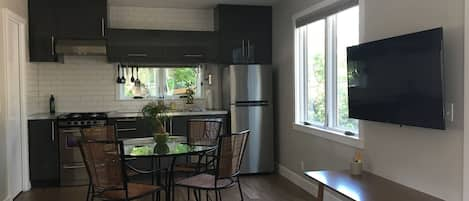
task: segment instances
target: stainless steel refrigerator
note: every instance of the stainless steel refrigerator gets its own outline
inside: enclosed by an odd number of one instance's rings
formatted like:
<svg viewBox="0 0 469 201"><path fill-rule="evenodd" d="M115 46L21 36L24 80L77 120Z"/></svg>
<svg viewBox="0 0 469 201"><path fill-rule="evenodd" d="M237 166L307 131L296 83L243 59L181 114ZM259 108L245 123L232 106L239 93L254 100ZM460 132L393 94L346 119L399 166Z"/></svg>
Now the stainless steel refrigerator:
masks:
<svg viewBox="0 0 469 201"><path fill-rule="evenodd" d="M273 121L272 88L272 71L271 66L265 65L231 65L224 68L223 79L223 97L225 109L230 110L231 120L231 132L239 132L247 129L251 130L245 154L242 162L241 173L245 174L262 173L270 173L274 171L274 144Z"/></svg>

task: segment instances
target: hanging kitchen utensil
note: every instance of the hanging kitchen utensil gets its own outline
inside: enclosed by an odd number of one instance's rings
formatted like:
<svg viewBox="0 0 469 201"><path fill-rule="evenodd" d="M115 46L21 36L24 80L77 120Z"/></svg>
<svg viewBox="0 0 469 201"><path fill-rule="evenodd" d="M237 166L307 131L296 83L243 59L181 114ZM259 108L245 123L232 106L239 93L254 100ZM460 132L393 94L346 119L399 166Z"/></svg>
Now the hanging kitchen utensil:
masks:
<svg viewBox="0 0 469 201"><path fill-rule="evenodd" d="M141 85L141 83L139 79L139 68L137 65L136 70L137 75L136 73L136 75L135 86L140 87Z"/></svg>
<svg viewBox="0 0 469 201"><path fill-rule="evenodd" d="M134 67L131 67L131 82L133 83L135 81L134 74Z"/></svg>
<svg viewBox="0 0 469 201"><path fill-rule="evenodd" d="M121 65L122 72L121 83L124 84L126 83L125 72L126 74L126 68L125 70L124 65Z"/></svg>
<svg viewBox="0 0 469 201"><path fill-rule="evenodd" d="M122 82L120 75L120 64L118 64L117 67L118 72L117 73L117 78L116 82L119 84L123 83Z"/></svg>

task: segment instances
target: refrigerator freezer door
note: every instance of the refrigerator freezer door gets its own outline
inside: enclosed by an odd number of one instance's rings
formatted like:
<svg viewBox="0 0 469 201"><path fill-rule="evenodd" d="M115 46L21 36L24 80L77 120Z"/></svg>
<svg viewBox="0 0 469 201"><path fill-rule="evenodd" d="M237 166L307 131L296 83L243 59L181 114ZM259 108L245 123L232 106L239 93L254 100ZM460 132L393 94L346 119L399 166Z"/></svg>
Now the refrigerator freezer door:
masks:
<svg viewBox="0 0 469 201"><path fill-rule="evenodd" d="M261 105L255 106L241 106L231 105L231 118L232 132L238 132L249 129L251 132L249 136L245 154L242 162L241 173L245 174L256 173L270 173L274 171L274 151L273 120L272 105Z"/></svg>
<svg viewBox="0 0 469 201"><path fill-rule="evenodd" d="M240 101L266 101L271 102L272 96L272 71L270 66L262 65L231 65L229 67L230 104L235 104Z"/></svg>

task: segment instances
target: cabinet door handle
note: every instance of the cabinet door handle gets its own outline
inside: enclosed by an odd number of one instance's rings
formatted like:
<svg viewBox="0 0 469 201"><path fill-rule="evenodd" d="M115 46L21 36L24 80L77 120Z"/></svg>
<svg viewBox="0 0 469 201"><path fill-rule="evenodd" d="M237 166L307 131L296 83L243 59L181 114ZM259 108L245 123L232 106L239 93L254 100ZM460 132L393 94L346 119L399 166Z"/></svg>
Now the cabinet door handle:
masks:
<svg viewBox="0 0 469 201"><path fill-rule="evenodd" d="M203 54L184 54L184 57L187 57L200 58L204 56Z"/></svg>
<svg viewBox="0 0 469 201"><path fill-rule="evenodd" d="M105 37L105 21L104 16L101 20L101 27L102 37Z"/></svg>
<svg viewBox="0 0 469 201"><path fill-rule="evenodd" d="M245 54L245 40L242 40L242 55L244 58Z"/></svg>
<svg viewBox="0 0 469 201"><path fill-rule="evenodd" d="M55 56L55 38L52 34L51 39L51 55L54 56Z"/></svg>
<svg viewBox="0 0 469 201"><path fill-rule="evenodd" d="M249 61L250 53L250 40L247 40L247 57Z"/></svg>
<svg viewBox="0 0 469 201"><path fill-rule="evenodd" d="M137 129L135 128L131 128L127 129L116 129L117 132L126 132L133 131L137 131Z"/></svg>
<svg viewBox="0 0 469 201"><path fill-rule="evenodd" d="M144 53L137 54L133 53L127 54L128 57L147 57L148 55Z"/></svg>
<svg viewBox="0 0 469 201"><path fill-rule="evenodd" d="M53 120L51 123L51 138L52 142L55 142L55 123Z"/></svg>
<svg viewBox="0 0 469 201"><path fill-rule="evenodd" d="M171 117L170 122L170 134L173 135L173 121Z"/></svg>
<svg viewBox="0 0 469 201"><path fill-rule="evenodd" d="M86 167L83 165L64 165L63 168L66 169L81 169Z"/></svg>
<svg viewBox="0 0 469 201"><path fill-rule="evenodd" d="M135 118L131 118L127 119L117 119L116 122L135 122L138 120Z"/></svg>

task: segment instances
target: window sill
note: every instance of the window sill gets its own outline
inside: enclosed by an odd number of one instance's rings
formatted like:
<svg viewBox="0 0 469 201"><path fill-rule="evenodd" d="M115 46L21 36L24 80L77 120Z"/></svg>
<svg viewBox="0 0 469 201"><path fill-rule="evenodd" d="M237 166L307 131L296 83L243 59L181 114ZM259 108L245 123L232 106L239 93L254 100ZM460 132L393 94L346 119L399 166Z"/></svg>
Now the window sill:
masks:
<svg viewBox="0 0 469 201"><path fill-rule="evenodd" d="M363 138L359 138L350 136L345 136L343 133L327 129L311 126L309 126L297 123L293 123L293 129L300 132L307 134L309 134L323 138L336 142L350 146L361 149L365 148L364 147L364 143L362 139Z"/></svg>

